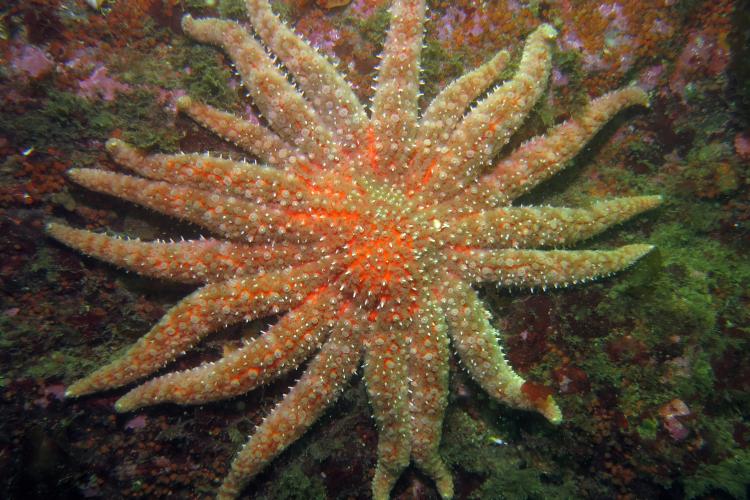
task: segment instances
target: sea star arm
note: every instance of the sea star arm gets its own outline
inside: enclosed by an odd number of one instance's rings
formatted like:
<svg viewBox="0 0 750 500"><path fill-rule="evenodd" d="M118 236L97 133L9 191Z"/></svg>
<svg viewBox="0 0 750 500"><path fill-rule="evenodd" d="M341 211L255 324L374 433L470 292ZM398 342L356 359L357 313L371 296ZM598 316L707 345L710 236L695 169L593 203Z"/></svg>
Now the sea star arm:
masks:
<svg viewBox="0 0 750 500"><path fill-rule="evenodd" d="M222 326L243 321L248 321L294 307L326 279L326 274L319 272L318 263L262 274L254 278L242 278L206 285L188 296L170 309L159 322L120 357L70 386L66 392L66 396L79 396L124 385L153 373L191 348L204 336Z"/></svg>
<svg viewBox="0 0 750 500"><path fill-rule="evenodd" d="M479 67L452 82L435 97L428 107L421 119L419 128L417 132L414 164L419 165L427 158L436 162L437 155L445 154L448 150L443 144L449 140L451 134L463 117L466 110L486 89L491 83L497 79L505 68L509 58L508 51L500 51L490 60ZM422 183L430 173L414 167L409 173L408 187L412 189Z"/></svg>
<svg viewBox="0 0 750 500"><path fill-rule="evenodd" d="M487 88L491 84L498 79L508 63L509 55L507 51L500 51L491 59L472 71L462 76L451 83L437 95L429 105L421 120L420 128L417 134L417 147L421 146L429 151L440 142L440 139L449 140L449 135L462 119L466 110Z"/></svg>
<svg viewBox="0 0 750 500"><path fill-rule="evenodd" d="M453 484L450 472L439 454L443 420L448 398L449 343L446 323L441 308L433 296L424 298L415 318L412 341L409 347L408 371L410 383L409 406L410 410L412 434L412 457L416 465L434 480L441 497L445 499L453 497Z"/></svg>
<svg viewBox="0 0 750 500"><path fill-rule="evenodd" d="M391 311L382 310L376 319L369 324L373 329L365 334L364 376L371 405L378 429L377 465L372 484L373 499L378 500L387 500L393 486L403 470L408 465L411 451L411 437L409 408L408 355L407 337L410 333L403 325L392 319ZM404 310L402 317L407 317Z"/></svg>
<svg viewBox="0 0 750 500"><path fill-rule="evenodd" d="M298 92L257 41L238 23L215 18L195 19L186 14L182 21L183 30L196 40L220 46L227 52L236 65L255 103L273 128L282 138L289 141L309 155L316 164L323 165L328 159L329 154L335 154L335 147L332 134L312 108L306 103L304 97Z"/></svg>
<svg viewBox="0 0 750 500"><path fill-rule="evenodd" d="M187 283L204 283L224 280L238 273L245 265L246 260L254 253L254 249L248 246L220 240L210 239L176 242L145 242L135 239L125 239L73 228L60 224L50 223L47 227L47 233L59 241L88 255L128 269L143 275Z"/></svg>
<svg viewBox="0 0 750 500"><path fill-rule="evenodd" d="M333 213L303 211L295 212L253 203L237 197L220 195L215 192L181 185L176 186L164 181L156 181L95 169L71 169L67 174L76 182L90 189L122 198L171 216L184 219L231 238L252 241L273 241L286 240L295 242L320 240L320 234L333 233L328 217L336 217Z"/></svg>
<svg viewBox="0 0 750 500"><path fill-rule="evenodd" d="M593 203L589 208L538 207L506 207L493 209L459 218L454 222L448 221L446 240L451 244L477 248L510 247L517 248L552 247L569 245L593 236L640 213L658 206L662 200L661 196L638 196L612 199Z"/></svg>
<svg viewBox="0 0 750 500"><path fill-rule="evenodd" d="M489 321L489 315L474 291L468 284L456 278L446 277L441 292L443 306L447 320L452 344L464 366L470 374L490 396L515 408L538 411L553 423L559 423L562 418L561 412L551 396L539 397L524 389L526 383L512 368L508 363L498 341L498 333Z"/></svg>
<svg viewBox="0 0 750 500"><path fill-rule="evenodd" d="M531 139L498 163L491 172L479 179L476 185L465 191L469 201L479 208L506 204L563 169L567 164L612 117L626 107L637 105L648 106L648 96L642 89L632 86L611 92L591 101L578 117L572 118L556 126L545 134ZM462 203L467 203L467 199L462 196L458 196Z"/></svg>
<svg viewBox="0 0 750 500"><path fill-rule="evenodd" d="M74 228L60 224L50 223L47 227L47 233L59 241L88 255L147 276L186 283L205 283L225 280L237 275L247 275L285 267L292 264L299 264L324 257L331 250L325 245L298 245L286 242L263 245L250 245L214 239L204 239L175 242L144 242L137 239L126 239Z"/></svg>
<svg viewBox="0 0 750 500"><path fill-rule="evenodd" d="M218 498L224 500L236 498L250 479L290 444L299 438L320 416L329 404L339 396L343 389L345 383L356 370L361 358L360 349L360 340L355 326L360 322L347 313L338 321L329 338L320 351L312 360L300 379L270 413L237 455L232 463L231 468L218 493Z"/></svg>
<svg viewBox="0 0 750 500"><path fill-rule="evenodd" d="M404 172L405 159L410 154L416 132L418 109L419 85L419 60L422 44L425 7L425 0L395 0L391 8L391 23L384 47L372 107L373 144L376 160L373 167L376 172L392 178L399 178Z"/></svg>
<svg viewBox="0 0 750 500"><path fill-rule="evenodd" d="M116 404L117 411L123 412L167 401L182 404L198 404L232 397L243 394L296 367L309 356L312 351L320 347L333 322L334 305L345 304L339 309L346 310L349 306L328 288L311 292L301 304L291 310L266 332L215 362L208 362L192 369L168 374L146 382L128 392Z"/></svg>
<svg viewBox="0 0 750 500"><path fill-rule="evenodd" d="M248 15L254 30L265 43L267 47L283 61L285 67L292 75L319 116L345 145L353 146L356 141L362 141L367 118L364 108L348 84L333 65L284 24L273 12L268 0L250 0L246 2Z"/></svg>
<svg viewBox="0 0 750 500"><path fill-rule="evenodd" d="M591 250L570 251L564 250L550 250L546 251L505 249L501 250L454 250L451 256L468 280L474 282L497 282L503 286L535 287L560 286L580 283L617 272L627 267L653 249L653 245L635 244L620 247L611 251Z"/></svg>
<svg viewBox="0 0 750 500"><path fill-rule="evenodd" d="M277 167L281 167L301 161L299 150L282 139L275 133L263 125L243 119L235 115L195 101L187 96L181 96L176 103L178 110L184 113L201 125L244 150L256 156L263 162Z"/></svg>
<svg viewBox="0 0 750 500"><path fill-rule="evenodd" d="M118 139L109 139L106 146L109 153L115 161L142 176L150 179L166 181L175 184L189 186L204 190L237 195L259 204L270 203L288 205L305 203L308 192L302 179L290 172L265 166L202 154L182 154L174 155L158 154L148 155Z"/></svg>
<svg viewBox="0 0 750 500"><path fill-rule="evenodd" d="M430 193L438 201L448 198L460 191L477 176L477 170L487 163L503 145L507 143L511 135L522 123L528 113L544 92L551 66L551 41L557 34L552 26L545 24L535 30L527 39L517 73L512 79L493 91L465 116L447 142L444 155L435 155L432 161L427 161L423 190Z"/></svg>

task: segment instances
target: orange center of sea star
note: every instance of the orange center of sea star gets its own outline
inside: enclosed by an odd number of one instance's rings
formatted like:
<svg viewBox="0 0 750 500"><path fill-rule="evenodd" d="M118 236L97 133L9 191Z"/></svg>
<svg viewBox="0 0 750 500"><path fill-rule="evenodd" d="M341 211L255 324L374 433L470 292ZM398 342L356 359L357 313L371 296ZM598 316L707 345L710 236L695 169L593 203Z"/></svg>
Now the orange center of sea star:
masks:
<svg viewBox="0 0 750 500"><path fill-rule="evenodd" d="M405 291L412 288L416 274L420 273L423 265L420 261L425 249L425 239L420 229L409 216L410 203L403 195L394 189L371 184L365 189L366 193L358 205L356 211L360 216L351 231L352 237L345 246L345 251L350 254L352 259L345 272L345 289L354 298L368 307L382 308L391 301L408 295Z"/></svg>

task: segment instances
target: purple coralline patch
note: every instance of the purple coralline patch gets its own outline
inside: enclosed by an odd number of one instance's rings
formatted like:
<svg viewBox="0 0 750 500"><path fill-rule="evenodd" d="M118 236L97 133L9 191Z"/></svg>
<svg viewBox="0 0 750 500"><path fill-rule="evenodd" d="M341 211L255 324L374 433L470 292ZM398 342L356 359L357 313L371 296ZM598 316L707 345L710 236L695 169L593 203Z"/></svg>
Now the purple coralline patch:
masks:
<svg viewBox="0 0 750 500"><path fill-rule="evenodd" d="M307 34L308 39L312 46L330 55L333 55L336 44L341 37L340 31L334 29L327 31L319 31Z"/></svg>
<svg viewBox="0 0 750 500"><path fill-rule="evenodd" d="M34 45L24 45L11 48L11 57L10 66L16 74L24 78L35 79L41 78L51 72L55 68L55 63L44 50Z"/></svg>
<svg viewBox="0 0 750 500"><path fill-rule="evenodd" d="M639 86L645 90L650 91L657 87L665 72L664 64L659 64L647 67L642 71L638 80Z"/></svg>
<svg viewBox="0 0 750 500"><path fill-rule="evenodd" d="M444 42L450 40L457 25L461 25L466 19L467 15L462 9L455 7L449 7L441 17L437 20L436 24L438 25L437 32L438 39Z"/></svg>
<svg viewBox="0 0 750 500"><path fill-rule="evenodd" d="M66 386L64 384L54 383L56 384L51 384L42 388L41 391L40 397L33 402L41 408L47 408L50 404L51 401L63 401L65 398L64 394Z"/></svg>
<svg viewBox="0 0 750 500"><path fill-rule="evenodd" d="M691 33L676 62L676 66L669 83L671 90L682 97L683 102L686 98L686 90L697 76L717 76L724 71L729 62L730 54L727 48L722 45L708 30L696 30Z"/></svg>
<svg viewBox="0 0 750 500"><path fill-rule="evenodd" d="M77 94L82 97L89 99L101 99L105 101L113 101L118 93L126 93L130 90L130 86L124 84L109 76L107 68L103 66L99 66L85 79L80 82Z"/></svg>
<svg viewBox="0 0 750 500"><path fill-rule="evenodd" d="M374 13L378 6L377 3L370 0L355 0L349 5L349 10L354 13L359 17L365 18L370 16Z"/></svg>
<svg viewBox="0 0 750 500"><path fill-rule="evenodd" d="M144 415L137 415L126 422L124 426L125 430L135 430L145 428L149 419Z"/></svg>

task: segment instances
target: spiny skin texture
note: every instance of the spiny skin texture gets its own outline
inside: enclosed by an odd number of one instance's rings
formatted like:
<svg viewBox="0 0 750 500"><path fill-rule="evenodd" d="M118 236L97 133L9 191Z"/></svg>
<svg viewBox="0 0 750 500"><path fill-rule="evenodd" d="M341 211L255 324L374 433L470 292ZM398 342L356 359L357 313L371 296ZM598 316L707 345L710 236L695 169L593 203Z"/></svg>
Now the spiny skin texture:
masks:
<svg viewBox="0 0 750 500"><path fill-rule="evenodd" d="M183 30L196 40L220 46L230 55L268 125L250 122L184 97L178 103L181 112L257 157L262 163L253 164L205 155L147 155L114 138L106 145L113 159L137 175L74 168L69 174L79 184L206 227L216 238L168 243L121 239L52 223L48 233L71 247L141 274L202 285L179 303L122 356L69 387L67 394L74 397L129 384L153 374L220 327L283 312L279 321L267 331L215 362L158 377L129 390L115 405L122 412L166 401L192 405L243 394L312 358L299 381L257 429L236 457L219 491L219 498L237 497L247 482L317 419L361 364L379 431L378 462L372 486L374 498L384 500L410 460L433 478L443 499L454 495L451 475L438 452L448 389L450 347L473 378L493 397L516 408L537 411L556 424L562 415L551 396L539 396L507 363L488 315L471 284L486 281L517 287L556 287L597 278L627 267L651 249L649 245L630 245L607 251L560 250L661 203L657 195L599 201L585 208L515 207L511 201L560 170L615 113L627 106L647 103L644 92L632 86L595 99L581 113L501 158L495 158L543 93L550 70L554 28L544 24L528 36L516 76L491 89L509 58L504 52L445 88L421 115L418 111L420 57L425 0L395 0L371 110L367 111L334 67L279 21L266 0L248 0L247 9L255 36L235 21L183 18ZM268 53L277 55L290 75L283 73Z"/></svg>

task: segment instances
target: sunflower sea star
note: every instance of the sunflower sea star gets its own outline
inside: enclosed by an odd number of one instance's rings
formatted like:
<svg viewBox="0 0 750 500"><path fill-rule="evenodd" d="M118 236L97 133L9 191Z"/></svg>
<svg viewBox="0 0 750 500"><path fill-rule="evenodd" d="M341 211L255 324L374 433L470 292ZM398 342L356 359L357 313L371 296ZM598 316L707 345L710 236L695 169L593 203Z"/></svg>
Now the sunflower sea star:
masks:
<svg viewBox="0 0 750 500"><path fill-rule="evenodd" d="M384 500L410 460L432 478L443 498L453 497L452 477L438 452L448 388L449 340L468 373L492 396L516 408L538 411L555 424L562 416L551 396L538 396L507 363L488 314L470 284L489 280L506 286L547 287L581 282L621 270L649 251L651 245L630 245L609 251L576 251L553 249L578 242L660 203L659 196L619 198L578 208L512 206L511 201L560 170L615 113L629 105L648 103L644 91L632 86L596 98L576 117L531 140L501 159L495 158L544 91L550 70L554 29L545 23L528 36L516 76L502 85L491 88L509 59L505 51L446 87L419 116L419 57L421 53L425 0L396 0L370 113L331 64L281 22L266 0L246 1L254 35L232 20L183 18L183 30L196 40L221 46L233 60L267 125L247 121L185 97L178 100L179 109L207 128L256 156L262 164L238 162L205 154L147 155L114 138L106 144L114 160L138 175L134 176L92 169L72 169L70 175L77 183L201 225L220 237L180 242L147 242L117 238L52 223L48 233L70 247L142 274L203 285L176 305L126 353L68 388L71 398L132 383L160 369L219 327L284 312L271 328L215 362L158 377L133 388L115 404L121 412L166 401L193 405L240 395L310 360L298 382L260 425L236 457L219 491L219 498L234 498L266 464L299 437L340 393L360 362L379 432L378 463L372 485L373 497ZM283 70L268 53L273 53L283 62Z"/></svg>

